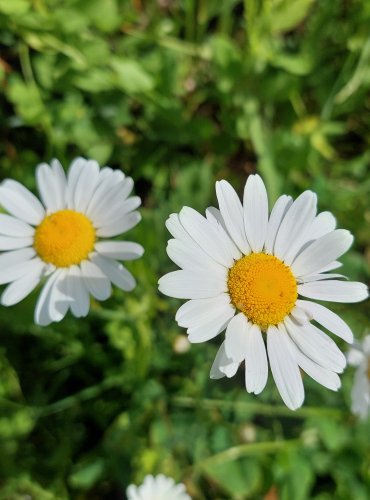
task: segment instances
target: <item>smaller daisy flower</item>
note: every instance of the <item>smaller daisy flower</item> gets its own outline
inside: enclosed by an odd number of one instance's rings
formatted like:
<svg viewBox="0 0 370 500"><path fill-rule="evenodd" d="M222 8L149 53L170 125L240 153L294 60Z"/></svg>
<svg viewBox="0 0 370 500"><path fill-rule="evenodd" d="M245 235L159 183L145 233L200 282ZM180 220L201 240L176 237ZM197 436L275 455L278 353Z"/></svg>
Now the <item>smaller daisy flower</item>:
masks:
<svg viewBox="0 0 370 500"><path fill-rule="evenodd" d="M348 363L353 366L358 367L355 373L354 382L351 394L351 409L353 413L363 419L367 418L370 414L370 335L367 335L361 343L355 343L354 345L349 351L347 355Z"/></svg>
<svg viewBox="0 0 370 500"><path fill-rule="evenodd" d="M190 342L198 343L211 340L226 329L225 339L220 348L211 370L211 378L232 377L243 361L245 365L245 386L249 393L259 394L267 384L269 366L283 401L292 410L299 408L304 402L304 389L300 369L323 386L335 391L342 385L338 374L344 372L346 358L325 330L350 343L354 340L350 328L338 315L316 301L342 302L346 303L362 301L368 297L367 286L361 283L343 280L344 275L328 272L342 266L337 260L350 248L354 238L348 231L336 228L336 220L330 212L317 213L317 195L310 191L304 191L294 202L290 196L282 195L269 212L267 192L260 175L250 175L245 185L243 204L230 184L223 180L215 184L219 208L208 207L205 218L190 207L184 207L179 214L171 214L165 225L174 238L169 240L167 250L169 257L182 269L167 274L159 280L159 290L167 296L189 300L177 310L176 319L179 325L186 328Z"/></svg>
<svg viewBox="0 0 370 500"><path fill-rule="evenodd" d="M138 487L134 485L130 485L127 489L127 496L128 500L191 500L191 497L186 492L184 484L176 484L174 480L162 474L154 477L151 475L146 476L142 485Z"/></svg>
<svg viewBox="0 0 370 500"><path fill-rule="evenodd" d="M54 321L60 321L70 309L75 317L85 317L90 307L89 294L98 300L106 300L111 294L111 283L126 291L132 290L136 283L132 275L119 261L139 258L143 253L143 248L136 243L109 239L129 230L139 222L141 217L136 208L142 203L139 197L129 197L134 184L131 178L108 167L100 168L96 161L77 158L71 164L67 176L58 160L53 160L50 165L43 163L36 168L36 181L42 202L19 182L7 179L0 186L0 204L10 214L0 214L0 259L0 284L8 284L1 297L2 305L9 306L19 302L32 292L43 279L47 278L35 307L35 322L41 325L47 325Z"/></svg>

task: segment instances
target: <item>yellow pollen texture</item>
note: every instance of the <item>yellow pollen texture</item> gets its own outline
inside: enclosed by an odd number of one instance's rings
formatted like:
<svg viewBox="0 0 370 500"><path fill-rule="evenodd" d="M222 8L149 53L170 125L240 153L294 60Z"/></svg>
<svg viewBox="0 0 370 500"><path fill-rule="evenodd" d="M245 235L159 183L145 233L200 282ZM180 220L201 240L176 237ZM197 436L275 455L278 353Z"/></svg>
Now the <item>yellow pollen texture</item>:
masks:
<svg viewBox="0 0 370 500"><path fill-rule="evenodd" d="M96 237L94 228L91 222L84 214L66 209L54 213L44 218L35 231L34 244L34 248L42 260L58 267L68 267L72 265L77 264L84 260L93 249Z"/></svg>
<svg viewBox="0 0 370 500"><path fill-rule="evenodd" d="M229 271L228 282L228 288L234 306L246 315L249 320L265 330L270 325L275 325L281 322L294 306L298 296L296 281L289 267L274 256L261 253L253 253L239 259Z"/></svg>

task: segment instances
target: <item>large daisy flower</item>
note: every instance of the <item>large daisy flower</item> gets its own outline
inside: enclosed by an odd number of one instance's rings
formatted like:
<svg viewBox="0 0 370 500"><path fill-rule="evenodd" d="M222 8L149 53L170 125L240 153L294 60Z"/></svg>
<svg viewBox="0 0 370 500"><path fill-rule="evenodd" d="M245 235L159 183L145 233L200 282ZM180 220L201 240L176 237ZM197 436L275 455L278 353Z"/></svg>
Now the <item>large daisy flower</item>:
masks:
<svg viewBox="0 0 370 500"><path fill-rule="evenodd" d="M355 374L351 395L351 409L353 413L362 419L366 419L370 414L370 335L367 335L362 342L363 343L358 342L350 349L347 355L348 363L353 366L357 367Z"/></svg>
<svg viewBox="0 0 370 500"><path fill-rule="evenodd" d="M258 394L264 389L268 376L268 358L273 377L284 402L291 410L300 407L304 399L304 390L299 367L319 383L332 390L337 390L341 384L338 375L345 367L346 359L334 342L322 329L326 329L351 343L353 339L351 330L340 317L325 307L308 299L338 302L359 302L367 297L367 287L361 283L342 280L343 275L328 272L341 266L337 259L352 245L353 237L347 230L335 229L336 221L330 212L317 213L317 198L314 192L306 191L294 201L290 196L283 195L278 199L269 215L267 194L262 178L252 174L245 185L243 206L231 185L223 180L215 184L220 209L208 208L204 217L190 207L184 207L179 214L172 214L165 224L174 238L168 241L167 254L182 269L163 276L159 282L159 290L169 296L188 300L177 312L176 319L179 325L187 328L189 340L196 343L212 339L226 328L226 335L211 370L211 378L230 377L235 374L241 362L245 360L245 380L247 392Z"/></svg>
<svg viewBox="0 0 370 500"><path fill-rule="evenodd" d="M127 496L128 500L191 500L191 497L186 492L185 487L182 483L176 484L174 480L162 474L154 477L151 475L146 476L142 485L138 487L134 485L130 485L127 489Z"/></svg>
<svg viewBox="0 0 370 500"><path fill-rule="evenodd" d="M140 197L129 197L134 182L120 171L115 171L108 167L100 168L96 161L77 158L72 162L67 177L59 161L53 160L50 166L45 163L38 165L36 172L37 185L42 202L19 182L7 179L0 186L0 204L9 214L0 214L0 250L4 252L0 254L0 284L9 284L1 295L1 303L6 306L16 304L24 298L47 276L46 281L38 299L35 311L35 322L43 326L61 320L69 309L77 318L86 316L89 309L89 293L98 300L105 300L111 295L111 283L126 291L132 290L135 286L135 280L129 271L118 261L135 259L143 255L143 248L136 243L109 239L127 231L137 224L142 216L135 210L140 204Z"/></svg>

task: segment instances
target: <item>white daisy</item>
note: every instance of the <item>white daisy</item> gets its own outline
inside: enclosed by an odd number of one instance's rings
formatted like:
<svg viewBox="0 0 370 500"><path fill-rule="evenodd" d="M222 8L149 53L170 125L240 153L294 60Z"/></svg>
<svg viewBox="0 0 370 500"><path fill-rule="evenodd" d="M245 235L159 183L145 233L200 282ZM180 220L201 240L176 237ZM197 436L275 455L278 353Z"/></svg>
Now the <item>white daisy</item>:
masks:
<svg viewBox="0 0 370 500"><path fill-rule="evenodd" d="M291 410L300 407L304 399L304 390L299 367L318 382L334 391L340 387L339 373L343 371L346 363L345 357L333 341L312 320L348 342L353 340L351 330L343 320L324 306L306 299L340 302L359 302L368 296L367 288L363 283L342 281L343 275L326 273L342 265L336 261L352 245L353 237L347 230L335 229L335 218L328 212L317 213L317 196L311 191L304 192L294 202L290 196L283 195L278 199L269 216L267 193L262 179L256 174L248 178L245 188L243 206L231 185L223 180L215 184L220 210L212 207L206 210L206 218L191 208L184 207L179 214L171 214L166 224L174 239L169 240L167 250L169 257L182 269L166 275L159 280L159 289L168 296L189 300L177 312L176 319L179 325L187 328L189 340L196 343L212 339L226 328L226 336L211 369L211 378L230 377L235 374L241 362L245 360L245 381L247 391L257 394L265 387L268 375L268 357L273 377L284 402ZM267 353L262 333L266 335Z"/></svg>
<svg viewBox="0 0 370 500"><path fill-rule="evenodd" d="M117 261L135 259L143 255L143 248L135 242L115 241L109 239L127 231L136 225L142 218L136 209L140 204L140 197L129 197L134 182L120 171L115 171L108 167L100 168L96 161L77 158L72 163L66 176L60 162L54 159L50 165L43 163L36 168L36 180L42 202L19 182L7 179L0 186L0 204L10 215L0 213L0 251L4 251L0 256L0 284L8 284L1 297L1 303L6 306L16 304L32 292L44 277L48 276L37 302L35 313L35 322L43 326L61 320L69 309L77 318L86 316L89 309L89 293L98 300L106 300L111 295L111 283L126 291L132 290L135 286L135 280L129 271Z"/></svg>
<svg viewBox="0 0 370 500"><path fill-rule="evenodd" d="M347 355L348 363L353 366L357 367L355 374L354 382L351 395L352 402L351 407L352 412L362 419L366 419L370 414L370 335L367 335L364 339L362 343L356 343L349 351Z"/></svg>
<svg viewBox="0 0 370 500"><path fill-rule="evenodd" d="M146 476L142 485L138 487L134 485L129 486L126 493L128 500L191 500L191 497L186 493L185 486L181 483L177 485L173 479L160 474L160 475L154 477L151 475Z"/></svg>

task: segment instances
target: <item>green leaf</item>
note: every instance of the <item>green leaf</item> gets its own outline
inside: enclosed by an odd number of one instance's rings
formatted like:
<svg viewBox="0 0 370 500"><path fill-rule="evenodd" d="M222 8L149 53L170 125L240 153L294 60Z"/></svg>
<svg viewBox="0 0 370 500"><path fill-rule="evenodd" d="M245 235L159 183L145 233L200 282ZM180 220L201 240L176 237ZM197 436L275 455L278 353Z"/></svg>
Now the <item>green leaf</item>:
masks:
<svg viewBox="0 0 370 500"><path fill-rule="evenodd" d="M130 59L120 58L113 58L110 63L116 75L118 85L125 91L130 94L145 93L152 90L155 84L154 79L138 62Z"/></svg>

